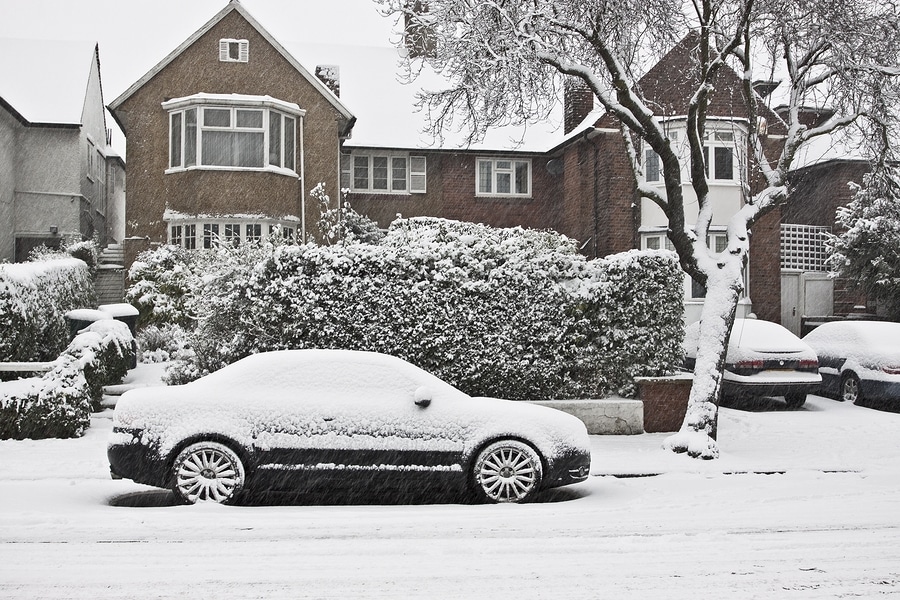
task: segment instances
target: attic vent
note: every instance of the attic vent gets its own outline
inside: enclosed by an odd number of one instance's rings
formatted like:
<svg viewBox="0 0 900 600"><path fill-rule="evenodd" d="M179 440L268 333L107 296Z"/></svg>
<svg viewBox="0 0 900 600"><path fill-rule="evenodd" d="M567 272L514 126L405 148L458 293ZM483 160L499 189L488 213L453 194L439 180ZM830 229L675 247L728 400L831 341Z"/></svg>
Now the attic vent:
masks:
<svg viewBox="0 0 900 600"><path fill-rule="evenodd" d="M244 39L221 39L219 42L219 60L223 62L248 62L249 58L249 41Z"/></svg>

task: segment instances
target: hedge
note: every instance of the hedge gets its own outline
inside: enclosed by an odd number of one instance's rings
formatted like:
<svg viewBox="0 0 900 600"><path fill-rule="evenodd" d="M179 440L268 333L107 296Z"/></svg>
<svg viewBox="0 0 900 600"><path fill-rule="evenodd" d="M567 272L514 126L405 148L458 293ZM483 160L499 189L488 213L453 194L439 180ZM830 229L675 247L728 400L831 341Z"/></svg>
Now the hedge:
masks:
<svg viewBox="0 0 900 600"><path fill-rule="evenodd" d="M0 383L0 439L19 439L68 438L81 436L89 425L91 411L99 409L103 386L119 382L127 371L133 358L133 339L128 326L121 322L109 319L93 323L74 338L62 354L54 361L50 370L41 377Z"/></svg>
<svg viewBox="0 0 900 600"><path fill-rule="evenodd" d="M0 264L0 321L5 329L0 339L0 362L42 362L52 360L64 349L69 339L69 330L63 315L70 310L94 305L94 290L88 266L84 261L69 257L14 264L10 263Z"/></svg>
<svg viewBox="0 0 900 600"><path fill-rule="evenodd" d="M376 351L396 355L422 367L472 395L527 399L594 397L610 393L633 394L634 375L659 375L671 371L681 358L683 275L673 253L664 251L631 252L593 261L578 254L575 241L553 232L491 227L427 218L396 221L380 245L346 244L327 247L280 245L253 248L253 260L229 258L231 250L220 250L215 271L195 278L189 306L199 323L190 341L196 356L183 370L195 377L257 352L293 348L344 348Z"/></svg>

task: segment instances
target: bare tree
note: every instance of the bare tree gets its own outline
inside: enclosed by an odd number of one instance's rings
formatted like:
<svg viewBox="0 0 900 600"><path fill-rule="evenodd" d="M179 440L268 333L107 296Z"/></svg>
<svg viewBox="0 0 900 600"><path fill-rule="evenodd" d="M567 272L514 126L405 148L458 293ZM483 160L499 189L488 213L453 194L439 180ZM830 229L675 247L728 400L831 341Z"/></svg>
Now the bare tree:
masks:
<svg viewBox="0 0 900 600"><path fill-rule="evenodd" d="M763 216L791 199L787 176L800 149L814 139L855 127L882 157L897 139L900 19L896 2L889 0L619 0L444 0L375 0L386 14L403 15L402 24L430 37L428 52L410 53L405 63L411 80L427 68L447 76L447 87L421 94L421 102L430 117L429 126L435 134L454 128L467 131L470 142L480 139L490 127L529 123L545 118L560 97L567 78L576 78L589 87L605 110L620 123L639 194L659 206L668 219L668 234L686 272L709 290L702 311L700 341L687 415L680 431L667 440L667 448L697 457L718 457L716 437L718 402L727 341L743 286L742 271L748 259L750 228ZM746 185L741 209L729 219L726 248L721 253L710 247L708 233L713 216L703 149L708 117L719 75L729 68L740 77L743 99L733 110L742 112L754 173L764 182L753 195ZM663 52L688 36L696 51L691 93L686 108L688 153L678 153L667 137L664 116L656 113L658 99L645 97L639 84L640 75ZM770 126L753 85L755 78L780 77L788 110L776 145L768 135ZM643 145L659 155L663 189L645 184L639 150ZM803 124L802 107L826 104L835 112L826 122L811 127ZM696 223L686 223L683 172L700 206Z"/></svg>

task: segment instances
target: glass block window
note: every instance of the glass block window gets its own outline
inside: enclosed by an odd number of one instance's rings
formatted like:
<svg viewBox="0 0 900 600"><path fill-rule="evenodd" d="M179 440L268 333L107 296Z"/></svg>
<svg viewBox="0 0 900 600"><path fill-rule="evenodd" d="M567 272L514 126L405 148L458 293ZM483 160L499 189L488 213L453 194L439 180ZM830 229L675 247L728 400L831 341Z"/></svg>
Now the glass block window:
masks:
<svg viewBox="0 0 900 600"><path fill-rule="evenodd" d="M831 230L830 227L793 224L781 224L781 268L805 271L814 271L823 272L828 270L825 264L826 254L825 241Z"/></svg>

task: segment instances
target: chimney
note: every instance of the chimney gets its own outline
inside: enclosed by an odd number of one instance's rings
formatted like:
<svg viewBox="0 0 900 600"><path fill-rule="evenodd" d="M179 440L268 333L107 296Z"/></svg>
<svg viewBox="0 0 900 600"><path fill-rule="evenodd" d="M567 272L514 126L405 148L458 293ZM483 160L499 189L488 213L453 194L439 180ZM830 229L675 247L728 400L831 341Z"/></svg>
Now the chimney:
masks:
<svg viewBox="0 0 900 600"><path fill-rule="evenodd" d="M564 133L568 134L580 124L594 108L594 96L592 91L583 80L572 77L566 79L564 86Z"/></svg>
<svg viewBox="0 0 900 600"><path fill-rule="evenodd" d="M321 81L338 97L340 97L340 68L336 65L318 65L315 70L315 76Z"/></svg>

